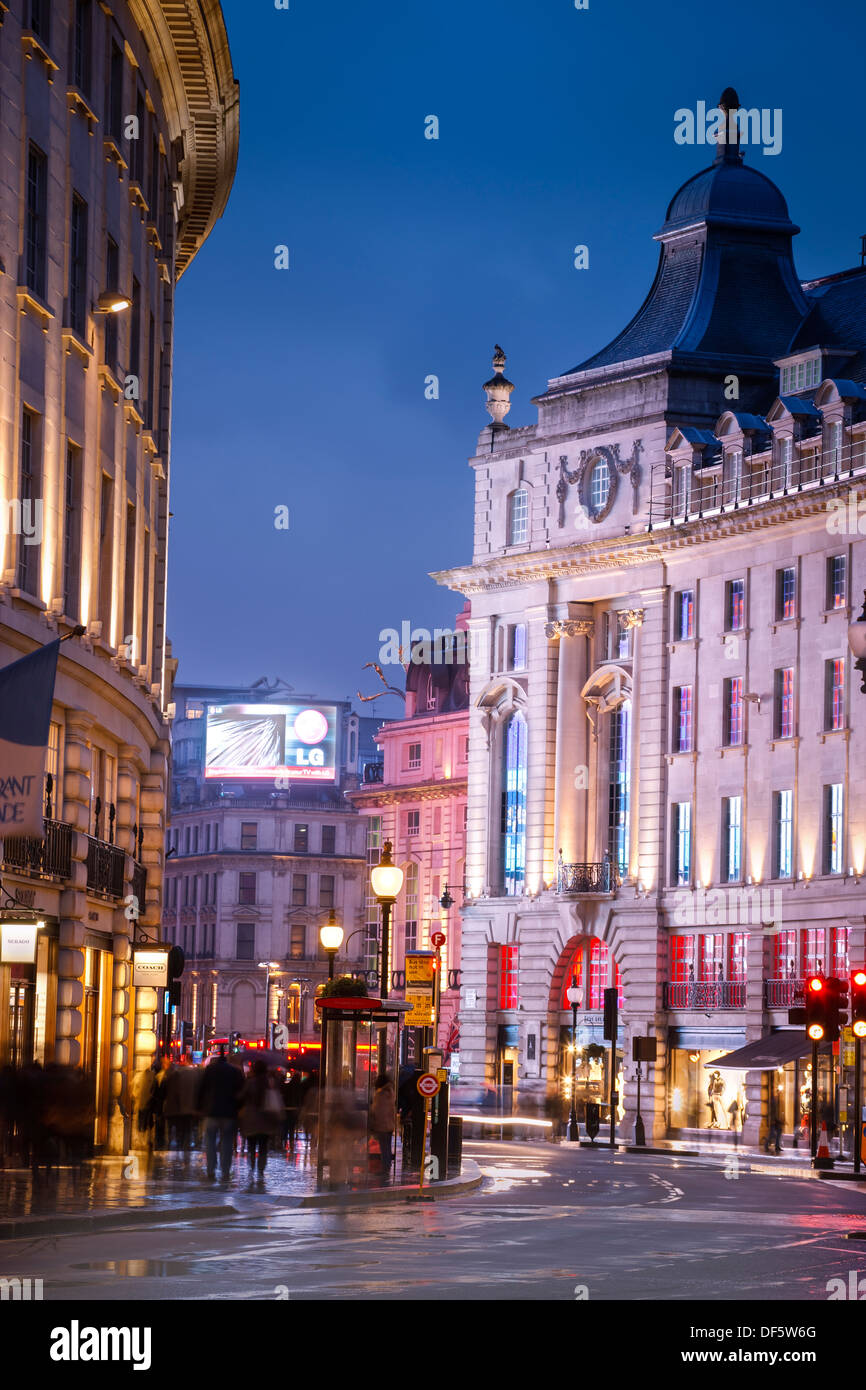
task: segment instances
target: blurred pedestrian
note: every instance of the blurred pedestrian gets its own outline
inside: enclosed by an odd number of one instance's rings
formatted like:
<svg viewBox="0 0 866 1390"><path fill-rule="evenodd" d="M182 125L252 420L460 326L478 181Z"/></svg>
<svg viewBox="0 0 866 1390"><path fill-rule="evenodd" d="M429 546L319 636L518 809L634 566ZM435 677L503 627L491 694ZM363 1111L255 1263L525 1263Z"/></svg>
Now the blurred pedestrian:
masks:
<svg viewBox="0 0 866 1390"><path fill-rule="evenodd" d="M168 1092L168 1081L173 1065L170 1055L166 1053L161 1058L156 1069L153 1089L150 1101L150 1107L153 1123L153 1147L156 1152L167 1147L167 1124L165 1105Z"/></svg>
<svg viewBox="0 0 866 1390"><path fill-rule="evenodd" d="M392 1147L395 1123L396 1092L391 1078L386 1072L376 1078L371 1106L370 1128L379 1145L382 1169L382 1180L386 1182L393 1160Z"/></svg>
<svg viewBox="0 0 866 1390"><path fill-rule="evenodd" d="M740 1107L738 1099L735 1096L728 1108L728 1114L730 1118L730 1129L733 1133L734 1147L738 1147L741 1126Z"/></svg>
<svg viewBox="0 0 866 1390"><path fill-rule="evenodd" d="M14 1068L8 1064L0 1068L0 1169L11 1163L16 1124L16 1106L17 1076Z"/></svg>
<svg viewBox="0 0 866 1390"><path fill-rule="evenodd" d="M166 1122L173 1132L176 1148L184 1153L184 1161L188 1164L194 1124L197 1116L197 1104L200 1076L198 1069L184 1061L170 1067L165 1084L165 1101L163 1109Z"/></svg>
<svg viewBox="0 0 866 1390"><path fill-rule="evenodd" d="M231 1166L234 1155L240 1092L244 1085L243 1073L226 1059L225 1048L221 1046L219 1053L205 1068L202 1074L197 1108L204 1117L204 1133L207 1175L209 1181L216 1180L217 1152L218 1148L222 1182L229 1182L231 1175Z"/></svg>
<svg viewBox="0 0 866 1390"><path fill-rule="evenodd" d="M303 1091L301 1074L295 1070L287 1074L282 1088L285 1113L283 1144L288 1143L290 1153L294 1153Z"/></svg>
<svg viewBox="0 0 866 1390"><path fill-rule="evenodd" d="M264 1176L267 1160L268 1145L282 1130L285 1112L282 1095L274 1079L269 1076L267 1064L263 1058L257 1058L253 1062L250 1074L243 1086L240 1096L240 1121L241 1131L246 1140L250 1182L252 1183L257 1169L257 1180L260 1185L264 1183Z"/></svg>
<svg viewBox="0 0 866 1390"><path fill-rule="evenodd" d="M319 1078L317 1072L312 1072L303 1086L299 1114L299 1124L307 1137L310 1146L311 1152L316 1150L318 1139L319 1111Z"/></svg>

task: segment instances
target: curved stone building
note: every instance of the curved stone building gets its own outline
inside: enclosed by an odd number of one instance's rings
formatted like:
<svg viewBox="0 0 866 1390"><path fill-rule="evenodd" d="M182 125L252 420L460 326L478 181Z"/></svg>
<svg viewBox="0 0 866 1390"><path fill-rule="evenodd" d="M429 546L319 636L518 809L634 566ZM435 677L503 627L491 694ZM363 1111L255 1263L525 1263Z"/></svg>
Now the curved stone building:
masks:
<svg viewBox="0 0 866 1390"><path fill-rule="evenodd" d="M131 989L130 956L134 931L156 940L160 922L172 672L165 625L174 290L224 209L237 163L238 93L218 0L61 0L14 0L0 5L0 66L4 107L0 151L0 666L83 626L60 650L46 779L44 839L2 841L3 919L39 921L35 961L0 963L0 1062L52 1061L85 1068L94 1086L96 1144L118 1150L129 1144L126 1095L133 1070L146 1064L154 1049L156 992Z"/></svg>
<svg viewBox="0 0 866 1390"><path fill-rule="evenodd" d="M866 271L863 265L801 283L793 259L794 226L782 194L731 142L675 193L656 238L661 247L655 282L632 320L605 349L547 383L534 425L511 429L503 422L511 392L500 348L486 390L493 423L482 431L471 465L476 473L475 553L471 564L438 578L472 600L473 650L490 654L472 665L461 1021L461 1076L501 1086L506 1102L567 1112L574 1089L580 1112L597 1102L606 1126L613 1079L619 1135L631 1140L635 1125L634 1037L654 1038L658 1054L641 1093L647 1136L692 1140L708 1129L730 1132L733 1113L754 1143L777 1114L791 1143L810 1104L805 1034L787 1020L810 972L845 976L866 952L866 799L859 771L866 756L866 725L846 632L866 582L861 496L866 478ZM843 1110L854 1050L843 1044L841 1058L820 1058L820 1093ZM619 999L618 1043L605 1036L605 990ZM566 992L579 990L576 1020Z"/></svg>

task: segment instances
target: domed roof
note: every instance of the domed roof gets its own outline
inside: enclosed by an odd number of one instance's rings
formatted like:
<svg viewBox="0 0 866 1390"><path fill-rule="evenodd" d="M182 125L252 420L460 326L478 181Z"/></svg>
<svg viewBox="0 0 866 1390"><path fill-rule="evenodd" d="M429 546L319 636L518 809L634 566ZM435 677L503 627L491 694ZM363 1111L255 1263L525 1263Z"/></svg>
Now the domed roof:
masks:
<svg viewBox="0 0 866 1390"><path fill-rule="evenodd" d="M791 233L797 230L790 220L785 198L775 184L767 176L737 159L728 158L717 162L690 178L675 194L668 208L661 236L697 222L733 224L774 229Z"/></svg>

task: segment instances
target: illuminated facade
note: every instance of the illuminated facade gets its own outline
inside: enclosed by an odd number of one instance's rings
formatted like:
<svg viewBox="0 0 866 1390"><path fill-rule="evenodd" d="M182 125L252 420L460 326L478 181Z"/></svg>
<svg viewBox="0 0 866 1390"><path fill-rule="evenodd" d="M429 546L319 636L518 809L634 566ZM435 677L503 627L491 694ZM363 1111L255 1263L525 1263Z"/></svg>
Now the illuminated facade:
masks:
<svg viewBox="0 0 866 1390"><path fill-rule="evenodd" d="M0 665L82 624L86 633L61 647L46 780L44 839L2 841L3 886L44 925L35 966L0 966L0 1062L51 1061L83 1067L94 1083L97 1145L121 1152L129 1143L127 1094L132 1073L148 1064L155 1048L156 991L131 988L130 952L136 925L154 940L160 929L172 663L165 625L174 289L224 209L235 171L238 133L238 97L220 5L213 0L120 0L110 7L91 0L18 0L0 6L0 61L5 118L0 136L0 339Z"/></svg>
<svg viewBox="0 0 866 1390"><path fill-rule="evenodd" d="M504 423L512 391L500 348L486 390L493 423L481 432L476 455L476 537L473 564L436 577L470 598L478 659L472 663L467 862L462 948L461 1071L469 1079L498 1085L521 1108L566 1107L572 1082L570 983L579 987L576 1082L579 1101L599 1100L605 1125L612 1056L601 1026L605 987L621 1000L618 1058L620 1134L635 1132L634 1036L654 1036L659 1057L641 1091L647 1137L729 1128L735 1099L752 1142L766 1132L771 1094L791 1135L805 1070L786 1017L808 970L843 973L864 959L866 795L859 772L866 755L866 727L846 632L866 580L866 553L856 500L866 481L866 268L801 284L792 257L793 226L780 191L731 145L675 194L660 233L659 271L641 311L607 348L547 385L534 425L511 429ZM727 1054L771 1035L777 1069L715 1068Z"/></svg>
<svg viewBox="0 0 866 1390"><path fill-rule="evenodd" d="M393 913L390 961L392 993L399 998L403 989L406 950L433 951L432 934L440 930L447 938L441 954L439 1023L437 1041L451 1059L452 1072L459 1070L459 988L461 964L461 911L464 893L469 717L468 663L457 644L466 640L468 609L457 618L455 645L447 638L440 653L432 652L433 660L416 660L407 666L405 718L385 722L375 735L383 760L366 771L365 784L350 798L367 819L367 865L378 864L382 845L389 839L393 845L393 859L404 871L403 887ZM380 910L373 895L368 892L366 968L377 969ZM450 908L441 904L446 888L452 902Z"/></svg>
<svg viewBox="0 0 866 1390"><path fill-rule="evenodd" d="M257 1038L266 1036L266 1018L288 1023L292 1042L318 1039L313 997L328 975L327 959L318 938L332 908L346 936L334 967L339 974L358 968L363 952L365 887L365 825L346 797L359 783L365 765L377 756L373 737L377 720L359 717L347 702L325 702L299 696L283 682L262 681L251 687L174 686L176 714L172 730L173 762L164 921L165 936L186 953L177 1031L186 1021L193 1046L201 1048L209 1036L226 1037L232 1031ZM210 775L224 763L225 735L216 725L226 712L258 709L260 728L292 719L312 742L290 759L296 771L308 771L312 748L327 747L319 779L265 776L254 763L274 756L267 744L247 743L250 767L246 777ZM287 728L280 754L291 744ZM321 740L319 724L329 727ZM273 962L269 972L258 962Z"/></svg>

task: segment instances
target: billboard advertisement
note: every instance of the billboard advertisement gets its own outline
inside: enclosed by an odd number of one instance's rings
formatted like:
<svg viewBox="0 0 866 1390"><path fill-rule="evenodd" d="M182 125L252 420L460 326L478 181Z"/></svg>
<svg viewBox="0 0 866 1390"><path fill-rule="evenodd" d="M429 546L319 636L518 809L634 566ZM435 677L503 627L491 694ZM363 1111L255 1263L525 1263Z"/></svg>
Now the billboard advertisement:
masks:
<svg viewBox="0 0 866 1390"><path fill-rule="evenodd" d="M208 706L206 721L205 778L274 780L279 779L326 782L336 781L337 707L329 705L310 705L302 703L268 704L226 704Z"/></svg>

